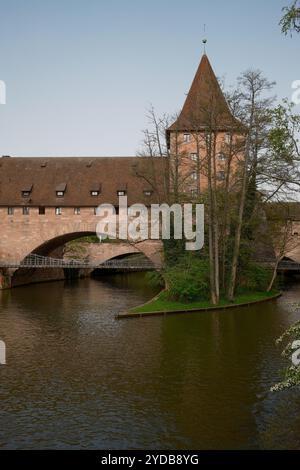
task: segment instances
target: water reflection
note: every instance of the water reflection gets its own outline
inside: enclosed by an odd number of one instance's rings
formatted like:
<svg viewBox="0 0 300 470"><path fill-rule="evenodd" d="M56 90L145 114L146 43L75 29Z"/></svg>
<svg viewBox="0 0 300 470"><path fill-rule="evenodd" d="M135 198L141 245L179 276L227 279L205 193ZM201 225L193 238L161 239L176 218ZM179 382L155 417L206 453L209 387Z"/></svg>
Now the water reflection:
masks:
<svg viewBox="0 0 300 470"><path fill-rule="evenodd" d="M115 313L147 300L155 293L145 283L143 274L81 281L66 284L59 282L22 287L0 293L0 336L7 344L7 366L0 368L1 411L0 448L270 448L300 448L299 419L300 394L296 389L274 395L268 392L269 386L278 380L282 362L274 341L288 325L297 319L297 314L289 306L289 302L299 298L300 287L296 285L277 302L239 310L141 319L115 320Z"/></svg>

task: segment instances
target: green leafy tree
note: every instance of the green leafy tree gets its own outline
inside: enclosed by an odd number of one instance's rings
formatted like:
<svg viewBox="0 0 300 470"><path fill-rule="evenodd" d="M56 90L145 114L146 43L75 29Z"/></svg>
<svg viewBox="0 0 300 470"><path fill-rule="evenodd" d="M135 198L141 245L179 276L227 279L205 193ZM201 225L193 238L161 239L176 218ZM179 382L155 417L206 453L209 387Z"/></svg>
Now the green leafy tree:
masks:
<svg viewBox="0 0 300 470"><path fill-rule="evenodd" d="M176 266L173 266L166 269L164 275L168 288L168 295L170 299L185 302L190 302L196 300L204 300L209 299L209 287L210 283L209 274L209 267L207 259L201 258L193 254L183 256L183 257L178 260Z"/></svg>
<svg viewBox="0 0 300 470"><path fill-rule="evenodd" d="M300 322L298 322L292 326L280 337L276 341L277 345L286 344L282 352L282 357L283 357L290 362L286 369L283 372L283 377L282 381L278 383L271 387L272 392L279 391L296 386L300 385L300 362L299 358L300 338Z"/></svg>
<svg viewBox="0 0 300 470"><path fill-rule="evenodd" d="M294 0L292 4L289 6L284 7L283 10L284 14L280 21L281 30L286 36L289 32L292 35L293 32L299 33L300 31L300 4L298 0Z"/></svg>

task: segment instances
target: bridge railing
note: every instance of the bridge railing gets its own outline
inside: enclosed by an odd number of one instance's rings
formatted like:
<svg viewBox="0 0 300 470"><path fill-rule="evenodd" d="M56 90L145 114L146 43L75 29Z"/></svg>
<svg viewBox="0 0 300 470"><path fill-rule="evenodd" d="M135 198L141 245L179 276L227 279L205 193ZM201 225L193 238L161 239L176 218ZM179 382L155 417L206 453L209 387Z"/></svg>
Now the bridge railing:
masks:
<svg viewBox="0 0 300 470"><path fill-rule="evenodd" d="M144 270L159 269L159 267L146 258L142 258L138 259L137 257L131 260L130 258L126 259L109 260L101 263L97 262L92 262L87 259L83 260L73 259L60 259L42 256L35 254L30 254L21 261L0 261L0 267L7 268L57 268L80 269L131 269Z"/></svg>
<svg viewBox="0 0 300 470"><path fill-rule="evenodd" d="M154 270L159 270L162 266L155 265L150 259L143 257L135 257L123 259L112 259L101 263L97 262L93 262L88 259L80 260L76 259L56 258L46 257L36 254L30 254L21 261L8 260L10 261L0 260L0 267L5 268L57 268L80 269L103 269ZM287 260L282 260L278 266L278 270L293 270L300 271L300 263ZM276 264L274 259L262 259L256 261L259 263L266 266L272 267Z"/></svg>

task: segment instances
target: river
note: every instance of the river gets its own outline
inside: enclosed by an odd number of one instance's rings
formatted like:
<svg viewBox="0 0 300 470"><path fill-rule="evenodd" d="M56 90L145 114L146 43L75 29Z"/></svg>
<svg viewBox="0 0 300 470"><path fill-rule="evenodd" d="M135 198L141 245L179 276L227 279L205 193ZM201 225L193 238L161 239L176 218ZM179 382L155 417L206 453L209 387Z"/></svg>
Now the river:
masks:
<svg viewBox="0 0 300 470"><path fill-rule="evenodd" d="M293 284L278 301L229 311L116 320L115 315L120 311L148 300L155 292L146 286L142 273L76 281L70 283L56 282L26 286L0 292L0 339L5 341L7 349L7 365L0 366L0 449L138 449L189 449L300 449L300 389L271 394L268 388L280 378L280 371L284 364L274 340L300 316L290 304L299 300L300 284Z"/></svg>

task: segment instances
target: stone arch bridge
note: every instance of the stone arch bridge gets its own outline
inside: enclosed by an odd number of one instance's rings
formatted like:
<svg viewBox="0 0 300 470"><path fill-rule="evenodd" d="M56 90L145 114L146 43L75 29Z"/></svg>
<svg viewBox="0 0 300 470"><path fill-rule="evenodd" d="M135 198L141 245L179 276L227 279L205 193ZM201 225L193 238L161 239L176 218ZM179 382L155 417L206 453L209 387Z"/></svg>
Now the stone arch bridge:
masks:
<svg viewBox="0 0 300 470"><path fill-rule="evenodd" d="M110 203L118 212L121 196L126 196L128 205L141 203L148 208L153 203L158 203L161 197L151 184L149 178L155 170L157 188L163 188L166 160L162 158L150 159L146 157L29 157L11 157L5 156L0 159L0 288L9 287L13 278L16 278L17 267L9 268L10 263L17 265L32 253L41 256L59 258L59 249L68 242L87 235L95 234L98 220L96 213L98 205ZM156 265L161 263L161 241L143 241L134 245L130 243L113 243L97 244L98 259L103 261L127 254L141 252ZM28 267L23 277L30 275ZM97 255L93 252L92 257Z"/></svg>
<svg viewBox="0 0 300 470"><path fill-rule="evenodd" d="M96 231L96 221L84 220L73 222L60 218L49 221L37 217L34 221L32 216L25 225L23 220L7 224L1 223L0 262L0 289L9 288L15 285L27 283L28 276L35 282L37 269L33 266L24 267L24 261L31 255L53 258L62 258L62 247L69 242L86 236L95 235ZM134 254L142 254L151 262L156 269L160 269L163 264L163 257L162 242L158 240L148 240L132 242L114 240L110 242L98 243L84 243L88 248L87 253L88 259L87 270L90 265L95 267L113 259ZM39 279L46 280L64 277L62 267L48 267L52 272L45 277L45 273L39 274Z"/></svg>

